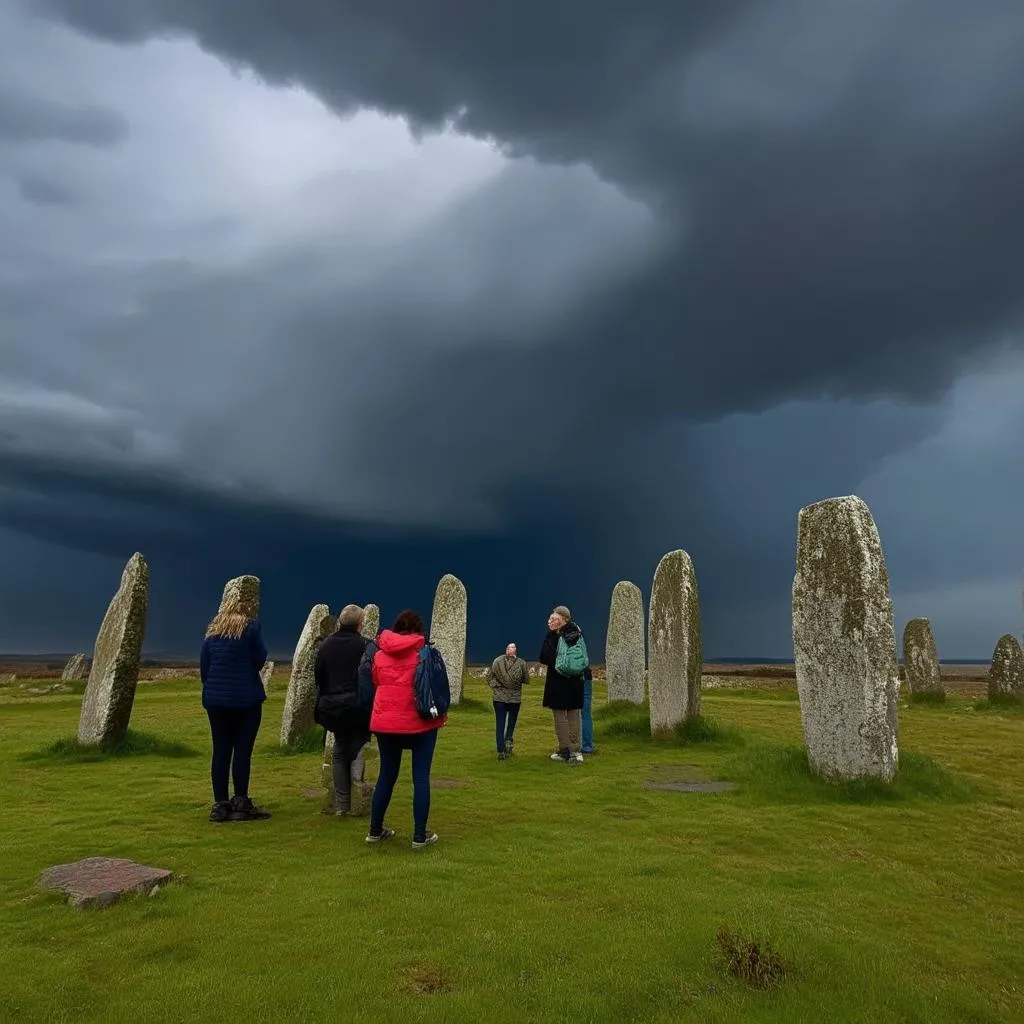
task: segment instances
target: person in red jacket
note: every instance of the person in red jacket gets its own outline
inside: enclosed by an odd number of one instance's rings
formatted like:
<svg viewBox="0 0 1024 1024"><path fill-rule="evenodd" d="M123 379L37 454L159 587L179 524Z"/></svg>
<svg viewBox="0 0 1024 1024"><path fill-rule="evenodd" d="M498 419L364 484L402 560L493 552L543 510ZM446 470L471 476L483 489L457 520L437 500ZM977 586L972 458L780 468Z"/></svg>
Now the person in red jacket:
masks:
<svg viewBox="0 0 1024 1024"><path fill-rule="evenodd" d="M413 849L419 849L437 842L437 834L426 830L430 801L430 773L438 729L447 722L446 714L431 720L423 719L417 710L413 683L420 652L426 642L423 621L415 611L407 610L400 613L391 629L382 631L376 642L378 649L373 656L372 673L375 690L370 729L376 735L379 754L379 770L371 805L371 821L366 843L377 843L395 836L394 830L384 827L384 818L400 771L403 751L410 749L414 790L413 805L414 824Z"/></svg>

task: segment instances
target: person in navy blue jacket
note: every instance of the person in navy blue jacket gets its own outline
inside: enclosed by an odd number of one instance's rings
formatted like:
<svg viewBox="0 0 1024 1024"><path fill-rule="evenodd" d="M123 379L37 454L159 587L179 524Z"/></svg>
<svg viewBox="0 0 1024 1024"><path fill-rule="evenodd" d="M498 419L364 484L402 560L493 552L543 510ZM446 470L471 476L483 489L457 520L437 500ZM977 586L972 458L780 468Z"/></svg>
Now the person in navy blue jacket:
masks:
<svg viewBox="0 0 1024 1024"><path fill-rule="evenodd" d="M262 705L266 696L259 673L266 662L268 653L263 641L260 623L247 615L239 603L231 602L220 611L209 624L200 654L200 671L202 683L202 703L209 717L213 746L211 770L214 804L209 816L211 822L265 819L272 815L254 804L248 793L252 754L262 717ZM234 784L234 796L229 800L229 774Z"/></svg>

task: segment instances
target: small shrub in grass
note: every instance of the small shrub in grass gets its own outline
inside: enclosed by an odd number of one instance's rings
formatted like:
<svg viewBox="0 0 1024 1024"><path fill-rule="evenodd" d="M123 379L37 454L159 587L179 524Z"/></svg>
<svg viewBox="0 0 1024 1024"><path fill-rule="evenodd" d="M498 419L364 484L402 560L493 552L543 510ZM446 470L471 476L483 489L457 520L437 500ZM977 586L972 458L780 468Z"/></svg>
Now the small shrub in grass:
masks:
<svg viewBox="0 0 1024 1024"><path fill-rule="evenodd" d="M123 737L98 744L82 745L75 736L61 738L45 747L22 756L23 760L33 762L91 763L112 758L132 756L159 756L173 758L197 757L200 752L184 744L163 739L155 735L128 730Z"/></svg>
<svg viewBox="0 0 1024 1024"><path fill-rule="evenodd" d="M769 941L761 940L723 925L716 933L715 940L722 967L730 974L751 987L762 990L769 990L780 984L786 978L787 968L781 957L772 947Z"/></svg>
<svg viewBox="0 0 1024 1024"><path fill-rule="evenodd" d="M287 745L274 748L276 752L285 756L315 753L322 753L325 745L326 735L325 730L320 726L314 725L299 734L293 742Z"/></svg>
<svg viewBox="0 0 1024 1024"><path fill-rule="evenodd" d="M909 694L907 699L909 704L917 706L944 706L948 697L943 689L938 691L927 691Z"/></svg>

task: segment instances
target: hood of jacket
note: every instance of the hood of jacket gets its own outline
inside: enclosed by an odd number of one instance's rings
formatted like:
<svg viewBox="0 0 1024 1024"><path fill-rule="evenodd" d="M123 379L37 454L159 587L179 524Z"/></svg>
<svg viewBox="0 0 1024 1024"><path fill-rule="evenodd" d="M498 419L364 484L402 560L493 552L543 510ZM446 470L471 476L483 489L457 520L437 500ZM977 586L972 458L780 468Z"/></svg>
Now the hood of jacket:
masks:
<svg viewBox="0 0 1024 1024"><path fill-rule="evenodd" d="M380 634L376 642L380 650L392 656L397 657L410 652L418 652L426 643L425 637L421 634L399 634L385 628Z"/></svg>

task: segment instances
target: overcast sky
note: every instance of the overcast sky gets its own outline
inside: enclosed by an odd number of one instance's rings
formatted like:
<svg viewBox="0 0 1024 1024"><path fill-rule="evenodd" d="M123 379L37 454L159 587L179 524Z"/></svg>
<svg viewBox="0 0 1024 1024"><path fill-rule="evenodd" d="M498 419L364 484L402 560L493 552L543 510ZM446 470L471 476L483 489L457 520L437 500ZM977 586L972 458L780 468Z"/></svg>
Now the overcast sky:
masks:
<svg viewBox="0 0 1024 1024"><path fill-rule="evenodd" d="M636 0L632 3L449 0L444 6L416 0L6 0L0 17L0 650L88 650L127 557L141 549L152 567L148 649L192 652L229 576L251 571L264 579L263 622L272 648L288 655L312 603L378 602L387 620L408 604L428 612L436 579L450 570L470 588L470 656L483 660L513 639L532 657L552 603L568 603L599 651L613 583L627 577L648 591L661 553L687 548L699 573L706 656L791 656L790 601L798 508L828 496L857 493L873 508L889 567L899 632L909 616L930 616L941 657L987 658L1001 633L1021 634L1024 566L1024 5L1018 0Z"/></svg>

